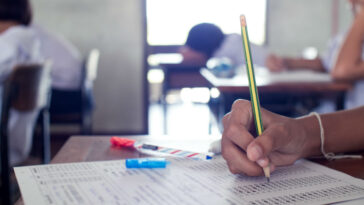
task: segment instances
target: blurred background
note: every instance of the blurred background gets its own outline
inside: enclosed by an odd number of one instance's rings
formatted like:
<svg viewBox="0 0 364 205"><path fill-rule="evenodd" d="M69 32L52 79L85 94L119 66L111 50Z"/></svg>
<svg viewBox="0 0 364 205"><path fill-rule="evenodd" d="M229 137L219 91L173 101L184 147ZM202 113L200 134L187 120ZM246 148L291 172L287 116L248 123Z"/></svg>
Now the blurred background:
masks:
<svg viewBox="0 0 364 205"><path fill-rule="evenodd" d="M102 135L107 134L199 134L220 133L217 125L221 119L211 114L209 106L219 101L220 91L198 78L188 77L189 82L182 78L183 83L177 86L165 85L166 81L178 82L178 78L171 80L167 80L164 64L177 64L183 61L178 49L185 44L190 28L202 22L212 23L220 27L224 33L240 33L239 14L246 14L251 42L263 47L269 52L280 55L296 57L304 55L309 58L314 58L324 53L329 39L348 28L352 19L352 15L347 1L331 0L259 0L255 1L241 0L228 0L224 1L214 0L122 0L105 0L101 1L93 0L32 0L34 24L39 25L51 32L62 35L78 48L84 57L91 49L96 48L101 52L96 79L93 84L94 106L92 116L92 134ZM66 125L59 126L51 125L51 132L62 139L81 132L78 126Z"/></svg>
<svg viewBox="0 0 364 205"><path fill-rule="evenodd" d="M241 13L246 13L249 26L250 40L258 44L267 46L268 50L281 55L296 56L301 55L304 49L311 46L312 55L321 54L325 49L329 38L344 30L349 26L352 17L346 1L332 0L259 0L255 1L241 0L218 1L194 0L183 1L177 0L106 0L102 1L92 0L81 0L77 1L65 0L33 0L34 22L55 33L59 33L63 35L79 48L82 54L86 55L91 48L98 48L101 53L98 75L94 85L95 107L93 118L93 132L101 134L113 133L136 134L142 134L151 131L157 133L161 131L163 116L157 116L158 108L150 110L151 106L160 101L161 86L164 76L160 70L147 71L157 68L160 62L178 62L181 58L176 55L158 57L157 53L176 53L176 47L183 45L186 40L189 29L194 25L203 22L211 22L221 27L225 33L240 33L240 27L238 17ZM145 121L149 117L150 125ZM184 123L175 125L183 127ZM201 100L207 102L208 97ZM185 90L185 94L192 94ZM195 115L201 114L193 111ZM202 110L201 115L206 113Z"/></svg>

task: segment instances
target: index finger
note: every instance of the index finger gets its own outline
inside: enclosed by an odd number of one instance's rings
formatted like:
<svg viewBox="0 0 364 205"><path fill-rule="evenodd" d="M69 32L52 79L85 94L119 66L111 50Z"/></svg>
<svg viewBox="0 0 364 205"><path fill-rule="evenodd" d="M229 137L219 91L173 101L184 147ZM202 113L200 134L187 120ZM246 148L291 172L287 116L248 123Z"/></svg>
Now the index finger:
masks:
<svg viewBox="0 0 364 205"><path fill-rule="evenodd" d="M230 120L229 124L236 124L236 125L245 127L248 131L251 128L252 124L252 106L250 101L239 99L241 100L237 100L233 103L232 108L230 114Z"/></svg>

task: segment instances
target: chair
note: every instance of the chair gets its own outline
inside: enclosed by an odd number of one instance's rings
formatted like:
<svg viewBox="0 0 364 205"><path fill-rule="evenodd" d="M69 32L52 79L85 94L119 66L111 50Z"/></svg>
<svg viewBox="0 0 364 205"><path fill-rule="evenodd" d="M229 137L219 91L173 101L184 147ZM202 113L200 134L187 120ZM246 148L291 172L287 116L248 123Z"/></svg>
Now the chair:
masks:
<svg viewBox="0 0 364 205"><path fill-rule="evenodd" d="M69 124L79 124L81 129L82 134L92 134L92 126L93 98L93 83L97 76L98 63L100 54L99 50L93 48L90 52L84 63L82 71L81 80L81 86L80 90L68 90L52 89L52 97L50 109L50 114L51 124L58 124L62 125Z"/></svg>
<svg viewBox="0 0 364 205"><path fill-rule="evenodd" d="M8 123L10 115L10 110L11 108L18 111L31 111L37 109L39 109L43 118L41 128L42 126L42 132L43 142L42 146L43 154L43 161L48 164L50 157L50 139L48 131L49 122L48 113L48 108L50 93L49 95L50 87L50 63L46 63L43 65L39 64L21 65L16 66L10 76L5 81L4 86L2 100L3 98L1 113L0 135L1 139L1 168L2 190L2 200L3 204L10 204L10 175L8 147Z"/></svg>

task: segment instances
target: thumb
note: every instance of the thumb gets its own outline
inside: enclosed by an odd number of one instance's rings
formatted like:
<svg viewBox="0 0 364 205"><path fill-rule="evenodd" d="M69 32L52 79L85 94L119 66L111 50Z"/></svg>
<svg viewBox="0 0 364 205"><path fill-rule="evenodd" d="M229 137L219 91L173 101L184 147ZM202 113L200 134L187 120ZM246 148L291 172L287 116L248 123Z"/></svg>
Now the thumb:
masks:
<svg viewBox="0 0 364 205"><path fill-rule="evenodd" d="M247 153L248 159L252 161L256 161L264 159L273 151L276 150L285 145L286 140L287 141L285 137L287 132L282 128L284 127L276 126L274 127L268 128L267 130L263 132L263 134L259 136L248 145L247 149Z"/></svg>

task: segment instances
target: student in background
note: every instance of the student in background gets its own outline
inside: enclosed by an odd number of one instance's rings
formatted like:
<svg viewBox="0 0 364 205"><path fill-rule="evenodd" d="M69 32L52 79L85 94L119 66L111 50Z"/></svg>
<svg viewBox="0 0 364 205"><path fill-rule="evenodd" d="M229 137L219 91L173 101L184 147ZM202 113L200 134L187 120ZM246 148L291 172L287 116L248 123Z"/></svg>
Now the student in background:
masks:
<svg viewBox="0 0 364 205"><path fill-rule="evenodd" d="M334 68L331 72L332 76L336 79L349 81L353 83L353 89L348 92L346 96L346 108L353 108L364 105L364 38L364 0L350 0L355 16L354 20L351 27L348 32L338 53Z"/></svg>
<svg viewBox="0 0 364 205"><path fill-rule="evenodd" d="M52 88L59 90L79 90L81 82L82 58L80 53L78 49L65 38L59 34L54 34L37 25L32 24L31 26L35 32L40 42L40 51L42 55L45 59L50 59L53 65L51 74L52 80Z"/></svg>
<svg viewBox="0 0 364 205"><path fill-rule="evenodd" d="M80 109L81 99L80 94L83 63L82 57L78 49L69 41L60 34L55 34L50 32L38 25L32 24L31 26L40 42L40 51L43 57L52 61L52 69L51 73L52 83L52 93L50 109L51 115L60 113L69 112L74 110L78 111Z"/></svg>
<svg viewBox="0 0 364 205"><path fill-rule="evenodd" d="M241 36L238 34L224 34L219 27L213 24L207 23L201 23L191 28L188 35L185 45L179 50L183 57L183 64L195 64L205 66L208 59L213 58L228 58L233 66L238 66L244 64L244 52L243 52ZM260 65L264 65L265 57L266 53L265 48L251 43L252 54L253 53L254 62Z"/></svg>
<svg viewBox="0 0 364 205"><path fill-rule="evenodd" d="M338 35L335 39L330 40L326 54L323 57L312 60L292 58L279 57L275 55L270 55L266 61L266 65L272 72L277 72L285 70L308 69L320 72L330 72L332 77L336 80L345 80L354 83L354 87L353 90L349 91L346 97L345 108L353 108L364 105L364 93L359 91L364 89L364 70L363 66L364 58L364 35L360 36L358 35L360 28L363 24L359 22L364 21L363 16L364 0L349 0L354 17L353 23L349 31L344 35ZM334 110L334 104L330 102L323 102L323 105L317 110L321 112L330 112Z"/></svg>
<svg viewBox="0 0 364 205"><path fill-rule="evenodd" d="M29 0L0 0L0 58L0 80L4 80L9 74L16 64L35 63L43 62L43 60L48 59L52 61L52 69L51 73L53 93L52 91L52 98L60 90L80 90L82 62L79 51L70 43L62 37L50 33L38 26L31 24L32 16L31 6ZM9 124L10 164L14 164L23 161L28 155L30 151L32 142L33 128L38 115L39 111L34 111L27 113L22 112L22 114L12 109ZM71 95L69 99L60 99L57 95L57 100L53 100L52 103L59 104L63 106L69 106L71 101L76 101Z"/></svg>
<svg viewBox="0 0 364 205"><path fill-rule="evenodd" d="M1 88L4 81L9 75L17 64L40 63L44 60L40 52L40 42L35 31L28 26L31 23L32 15L29 3L25 0L0 0L0 78ZM35 110L28 112L19 112L11 109L8 127L9 137L10 164L15 164L24 160L30 151L34 124L38 116L39 110Z"/></svg>
<svg viewBox="0 0 364 205"><path fill-rule="evenodd" d="M31 14L32 12L30 2L29 0L15 0L13 4L20 8L6 11L6 5L10 4L10 0L0 0L0 2L3 6L1 15L8 18L8 14L12 12L11 16L12 15L22 15L20 14L14 14L22 8L27 8L29 14L29 22L27 25L27 30L32 32L32 33L38 42L39 52L38 52L40 57L41 55L43 59L50 59L52 62L52 70L51 74L52 78L52 88L63 90L75 90L80 89L81 78L82 62L82 58L80 53L78 49L63 37L60 35L53 34L47 31L43 28L37 25L31 24Z"/></svg>

